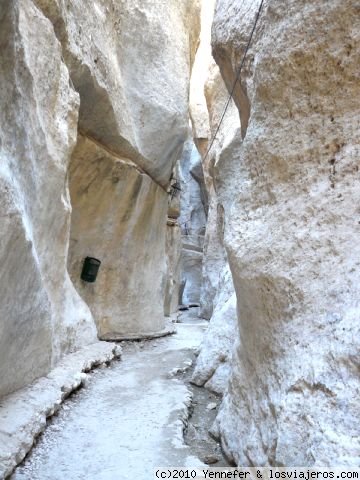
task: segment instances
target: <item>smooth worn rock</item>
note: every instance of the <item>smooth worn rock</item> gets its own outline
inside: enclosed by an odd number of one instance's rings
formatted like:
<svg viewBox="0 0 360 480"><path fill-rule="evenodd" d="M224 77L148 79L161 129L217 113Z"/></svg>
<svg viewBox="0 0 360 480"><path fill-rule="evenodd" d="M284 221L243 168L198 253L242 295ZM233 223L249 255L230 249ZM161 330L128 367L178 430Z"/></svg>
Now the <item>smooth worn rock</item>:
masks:
<svg viewBox="0 0 360 480"><path fill-rule="evenodd" d="M72 285L66 269L71 209L67 181L68 160L76 139L79 98L69 84L69 75L61 57L61 49L50 23L30 0L20 0L12 2L2 2L0 12L0 42L1 46L0 71L1 106L0 113L0 199L1 220L0 237L0 396L20 388L46 372L65 353L96 340L96 330L89 310Z"/></svg>
<svg viewBox="0 0 360 480"><path fill-rule="evenodd" d="M359 171L358 167L360 118L356 101L360 93L358 69L359 43L359 5L354 1L313 2L275 0L266 4L235 95L236 106L240 109L241 129L225 142L215 164L215 186L225 202L225 242L237 297L240 339L233 358L231 380L216 423L226 453L238 464L244 466L261 465L359 467L360 443L358 390L360 377L356 359L359 355L359 278L357 265L360 254L358 238ZM213 50L226 84L231 86L255 18L257 3L249 1L218 0L213 27Z"/></svg>
<svg viewBox="0 0 360 480"><path fill-rule="evenodd" d="M89 306L97 324L99 335L102 339L119 339L119 336L141 336L161 332L164 328L164 290L166 275L165 248L168 193L137 169L135 164L127 159L116 157L97 144L85 137L79 137L70 166L70 189L73 208L71 230L71 242L69 260L69 269L73 281L77 289ZM85 283L80 277L84 259L87 255L102 260L96 283Z"/></svg>
<svg viewBox="0 0 360 480"><path fill-rule="evenodd" d="M202 280L203 245L207 219L207 195L201 161L201 158L193 142L189 141L185 146L182 157L179 163L179 171L181 190L180 203L181 209L181 213L178 221L181 227L182 239L181 269L182 289L180 302L188 305L190 304L199 303Z"/></svg>
<svg viewBox="0 0 360 480"><path fill-rule="evenodd" d="M181 230L177 222L172 225L167 224L166 239L166 253L167 269L164 306L164 312L165 316L169 316L177 311L178 309L180 298L181 272L182 265L181 264L181 249L182 245L181 238Z"/></svg>
<svg viewBox="0 0 360 480"><path fill-rule="evenodd" d="M179 237L174 219L178 216L176 199L168 205L168 194L174 164L181 154L188 131L188 100L189 80L199 33L199 1L188 0L180 4L124 1L120 3L108 0L93 4L84 12L82 1L76 1L66 6L56 1L36 0L53 22L73 84L80 96L79 127L81 134L72 163L70 178L73 208L70 258L69 263L72 276L81 295L88 301L96 320L100 337L107 339L134 338L166 333L164 326L164 314L169 315L175 311L179 295ZM87 254L103 260L96 285L85 285L78 279L82 260ZM78 153L83 148L82 137L98 151L92 155L90 149L83 155ZM139 168L123 168L125 162Z"/></svg>
<svg viewBox="0 0 360 480"><path fill-rule="evenodd" d="M207 219L203 253L201 290L200 295L200 316L207 319L211 318L216 302L217 294L221 289L221 280L224 271L228 269L224 244L224 209L217 195L214 185L214 173L213 168L217 153L220 149L224 135L224 127L227 127L227 123L220 125L220 128L210 150L211 141L214 137L220 123L224 105L228 97L228 93L220 74L219 68L215 63L211 53L210 43L211 39L211 31L215 2L211 0L203 5L202 18L202 25L199 48L197 54L191 79L190 98L190 107L194 139L196 146L202 157L202 169L203 183L206 190L206 209Z"/></svg>
<svg viewBox="0 0 360 480"><path fill-rule="evenodd" d="M222 395L226 390L230 373L230 364L235 340L238 334L236 308L236 296L233 292L233 287L230 275L228 273L228 278L223 280L229 282L229 292L224 288L219 290L217 305L210 321L209 327L205 335L197 361L195 370L191 382L199 386L203 386Z"/></svg>
<svg viewBox="0 0 360 480"><path fill-rule="evenodd" d="M64 355L96 340L95 322L89 308L82 299L88 300L100 332L148 335L164 333L164 299L165 285L171 284L170 310L174 310L178 275L174 253L165 251L166 231L167 188L171 173L188 135L188 113L189 80L199 34L199 2L191 0L164 3L102 0L85 4L79 0L68 2L56 0L16 0L0 4L0 88L1 92L0 151L1 158L0 177L0 271L2 280L0 287L0 396L23 386L49 371ZM103 261L95 289L79 281L83 258L88 255L100 256ZM87 163L77 167L84 173L76 188L68 168L72 152L78 140L74 158ZM76 291L67 272L70 225L72 230L70 265L71 274L83 298ZM86 159L79 155L85 136L93 147ZM129 182L122 195L114 193L125 180ZM71 204L68 186L70 178L75 202ZM111 204L110 199L119 199L122 205ZM96 154L103 151L103 162ZM125 318L132 302L131 314Z"/></svg>
<svg viewBox="0 0 360 480"><path fill-rule="evenodd" d="M221 77L219 69L215 64L206 46L210 44L210 24L212 20L212 11L209 5L209 12L205 17L202 30L205 54L202 64L203 71L196 71L196 61L192 78L192 92L197 92L196 96L191 97L191 107L194 135L198 135L201 124L208 124L210 129L208 139L200 138L195 138L195 142L202 155L203 171L209 202L202 267L202 281L200 297L201 308L200 316L210 320L210 324L204 338L191 382L199 386L203 386L221 395L226 391L231 370L231 362L233 347L238 335L236 307L236 297L227 259L224 243L225 218L224 207L230 198L225 190L223 196L221 190L215 184L215 172L214 165L229 132L234 130L227 117L221 125L220 120L223 113L223 107L228 97L228 93ZM231 105L231 110L238 119L238 114L235 107ZM217 131L216 137L210 149L211 141ZM204 114L203 104L208 108ZM200 121L205 116L204 121Z"/></svg>
<svg viewBox="0 0 360 480"><path fill-rule="evenodd" d="M86 9L82 0L75 0L67 3L57 0L34 0L52 22L63 49L63 55L73 83L80 96L79 126L82 132L105 145L121 157L130 158L159 183L166 187L175 162L182 150L188 129L188 110L189 80L198 40L200 24L200 1L194 0L155 2L151 0L103 0L88 3Z"/></svg>

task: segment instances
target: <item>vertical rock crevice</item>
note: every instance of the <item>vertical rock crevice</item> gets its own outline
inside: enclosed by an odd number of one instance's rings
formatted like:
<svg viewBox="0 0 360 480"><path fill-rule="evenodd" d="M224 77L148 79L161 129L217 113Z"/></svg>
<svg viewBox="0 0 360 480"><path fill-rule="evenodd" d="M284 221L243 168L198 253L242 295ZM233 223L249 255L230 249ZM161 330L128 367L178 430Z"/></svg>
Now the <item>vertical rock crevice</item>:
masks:
<svg viewBox="0 0 360 480"><path fill-rule="evenodd" d="M229 130L233 131L233 126L226 123L222 126L212 149L208 152L210 141L217 129L228 94L220 75L219 69L214 62L210 46L211 27L215 2L204 6L202 22L202 36L191 82L190 108L195 143L202 157L204 180L207 192L207 220L204 244L202 274L202 286L200 296L200 316L211 320L205 336L192 379L193 383L200 386L204 385L211 390L220 394L224 393L230 373L230 365L233 343L237 334L236 321L236 298L228 263L224 242L225 219L223 202L227 201L220 187L216 174L216 164L220 148L226 141ZM236 108L232 106L232 110L238 116ZM238 129L238 119L235 125Z"/></svg>
<svg viewBox="0 0 360 480"><path fill-rule="evenodd" d="M202 170L201 158L193 142L189 140L184 149L183 155L180 162L179 168L181 191L181 200L180 204L181 212L179 219L182 237L182 269L181 273L182 281L182 293L180 301L182 305L200 305L200 294L202 282L202 272L203 250L206 221L207 196L205 190L204 178Z"/></svg>

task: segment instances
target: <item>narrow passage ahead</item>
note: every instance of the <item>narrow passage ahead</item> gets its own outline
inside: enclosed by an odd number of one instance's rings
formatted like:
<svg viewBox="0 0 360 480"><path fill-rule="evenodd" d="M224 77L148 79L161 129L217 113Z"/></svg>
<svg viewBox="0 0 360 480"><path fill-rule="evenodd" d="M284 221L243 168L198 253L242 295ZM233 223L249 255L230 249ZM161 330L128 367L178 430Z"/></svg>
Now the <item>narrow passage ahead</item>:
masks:
<svg viewBox="0 0 360 480"><path fill-rule="evenodd" d="M91 373L88 386L77 393L66 402L58 415L54 418L25 462L12 476L12 480L106 480L126 479L147 480L153 478L154 467L173 466L201 466L200 460L193 456L191 450L183 443L181 418L185 413L190 393L184 382L169 373L176 368L186 367L191 361L194 351L199 345L207 323L191 319L187 323L177 324L178 334L149 342L125 343L122 360L114 363L109 367Z"/></svg>

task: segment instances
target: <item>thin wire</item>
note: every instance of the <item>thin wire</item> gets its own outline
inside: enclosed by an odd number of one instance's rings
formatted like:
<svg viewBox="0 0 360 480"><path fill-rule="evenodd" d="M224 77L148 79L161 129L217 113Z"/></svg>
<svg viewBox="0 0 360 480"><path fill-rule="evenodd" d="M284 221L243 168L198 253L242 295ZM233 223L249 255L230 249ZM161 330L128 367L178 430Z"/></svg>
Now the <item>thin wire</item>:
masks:
<svg viewBox="0 0 360 480"><path fill-rule="evenodd" d="M218 125L214 135L204 157L203 162L204 163L208 156L216 138L221 126L233 96L237 83L239 80L241 72L243 66L249 49L251 44L252 40L263 6L264 0L261 1L255 20L250 36L248 40L244 54L240 65L231 91L229 97L227 101Z"/></svg>

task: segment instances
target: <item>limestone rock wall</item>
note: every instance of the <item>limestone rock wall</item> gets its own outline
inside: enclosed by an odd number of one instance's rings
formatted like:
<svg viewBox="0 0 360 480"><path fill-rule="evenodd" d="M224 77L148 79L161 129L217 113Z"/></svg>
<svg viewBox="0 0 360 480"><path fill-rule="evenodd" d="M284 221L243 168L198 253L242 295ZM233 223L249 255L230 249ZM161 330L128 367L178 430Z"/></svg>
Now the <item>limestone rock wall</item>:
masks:
<svg viewBox="0 0 360 480"><path fill-rule="evenodd" d="M51 0L15 0L11 2L0 1L0 88L1 92L0 127L0 192L1 197L0 262L0 396L24 385L48 371L63 354L96 340L94 317L101 337L118 329L122 333L160 331L164 325L164 306L167 281L166 226L168 203L167 187L174 164L181 152L188 133L188 111L189 79L199 33L199 2L191 0L180 2L145 2L101 0L94 2ZM80 283L81 263L85 255L97 256L103 261L98 282L92 286ZM67 274L67 264L76 288ZM73 198L69 194L69 180Z"/></svg>
<svg viewBox="0 0 360 480"><path fill-rule="evenodd" d="M234 129L231 125L239 126L238 115L233 105L229 117L232 122L226 121L219 132L216 141L206 157L207 148L203 150L203 164L210 203L204 246L203 268L202 275L203 279L200 300L201 307L200 316L210 319L210 324L203 341L192 380L197 385L202 385L222 395L226 390L231 369L231 362L234 343L238 335L236 308L236 297L224 243L225 219L225 209L231 197L225 184L223 188L215 183L216 173L215 162L227 140L229 132L232 139ZM209 121L212 136L215 132L222 112L223 105L226 100L226 89L221 79L219 69L211 65L210 74L205 87L206 99L210 114Z"/></svg>
<svg viewBox="0 0 360 480"><path fill-rule="evenodd" d="M358 391L359 387L359 241L359 135L360 117L357 103L360 87L358 67L360 19L358 2L352 0L311 2L274 0L267 2L235 96L235 104L240 111L241 129L233 129L221 148L214 165L215 186L220 195L228 199L223 203L225 215L225 243L237 297L239 339L233 360L231 378L217 421L217 428L227 453L239 465L331 466L359 467L360 444ZM217 0L212 36L213 52L227 86L231 85L254 20L257 4L252 1ZM227 122L239 121L230 113Z"/></svg>
<svg viewBox="0 0 360 480"><path fill-rule="evenodd" d="M227 119L222 125L210 150L208 149L217 129L228 94L220 73L219 68L209 58L208 75L204 84L204 97L208 111L209 135L208 141L202 145L198 138L199 149L202 155L204 174L209 200L209 212L204 245L203 280L201 294L201 315L205 318L210 319L216 304L217 293L221 290L224 273L228 268L227 256L224 245L224 232L225 226L224 203L228 197L220 198L215 183L215 174L214 165L225 141L228 132L233 130L232 124ZM232 116L236 110L232 104ZM238 123L235 118L235 126Z"/></svg>
<svg viewBox="0 0 360 480"><path fill-rule="evenodd" d="M226 392L231 371L231 367L234 345L238 336L236 307L237 303L236 296L230 271L227 265L224 265L219 275L221 283L214 300L215 307L210 320L209 325L204 337L191 381L194 385L202 386L221 395Z"/></svg>
<svg viewBox="0 0 360 480"><path fill-rule="evenodd" d="M181 270L182 266L181 261L182 244L181 231L180 227L177 222L170 220L167 222L166 245L166 263L167 261L164 307L165 316L169 316L177 312L180 301L181 279Z"/></svg>
<svg viewBox="0 0 360 480"><path fill-rule="evenodd" d="M120 156L133 160L146 172L165 187L168 183L173 166L182 150L187 135L188 121L189 76L198 41L200 25L200 0L171 1L135 0L99 0L87 3L85 9L83 0L67 2L60 0L34 0L52 22L63 49L63 54L74 86L80 95L79 127L82 132L98 141Z"/></svg>
<svg viewBox="0 0 360 480"><path fill-rule="evenodd" d="M167 261L164 309L165 316L170 316L178 311L180 301L182 286L181 281L182 261L182 246L181 227L178 221L181 211L181 206L179 186L179 160L174 167L169 189L167 219L166 242L166 263Z"/></svg>
<svg viewBox="0 0 360 480"><path fill-rule="evenodd" d="M147 334L160 331L164 328L164 304L166 268L165 253L166 227L166 218L168 203L168 193L148 176L140 172L134 163L126 159L115 157L100 146L85 137L79 136L77 145L74 151L69 171L71 197L73 206L69 263L69 270L76 288L89 306L96 321L100 338L105 339L115 339L122 336ZM92 284L79 279L85 256L92 256L102 261L96 282Z"/></svg>
<svg viewBox="0 0 360 480"><path fill-rule="evenodd" d="M181 271L181 279L183 287L181 299L181 303L185 305L194 304L199 304L202 279L203 245L207 219L207 193L205 187L201 158L193 142L189 141L186 145L179 166L179 171L181 190L180 197L181 213L178 221L181 227L182 238Z"/></svg>
<svg viewBox="0 0 360 480"><path fill-rule="evenodd" d="M70 268L78 289L89 304L96 320L101 338L119 338L123 336L146 335L162 331L164 327L164 310L167 315L174 307L176 292L172 291L176 282L176 248L166 247L168 233L166 226L168 200L167 189L174 166L182 151L188 128L188 102L190 73L199 33L199 2L191 0L177 4L173 2L156 3L152 2L112 1L90 2L88 10L84 13L83 2L77 0L66 6L63 2L37 0L38 4L53 22L74 87L80 94L79 129L82 135L88 138L85 153L81 139L74 155L70 173L73 213ZM83 258L89 254L102 260L97 286L86 285L79 280ZM138 169L122 167L124 161L133 163Z"/></svg>
<svg viewBox="0 0 360 480"><path fill-rule="evenodd" d="M236 122L226 122L222 125L215 142L209 152L210 141L217 129L228 94L218 67L211 56L210 41L213 16L213 4L204 4L202 19L202 35L191 81L190 107L195 141L202 158L202 164L208 201L208 212L203 252L202 279L200 298L200 316L210 320L209 328L205 334L192 378L192 382L221 394L225 392L231 370L231 361L234 342L237 336L236 297L224 244L224 235L225 223L224 206L231 196L227 196L215 185L215 162L227 138L228 131L231 132L239 126L238 113L235 106L231 110Z"/></svg>
<svg viewBox="0 0 360 480"><path fill-rule="evenodd" d="M0 58L0 89L3 94L0 112L0 152L1 218L0 267L1 273L0 292L0 396L47 372L60 355L96 339L96 333L90 312L70 282L66 268L71 210L66 179L69 156L76 140L77 125L78 95L71 89L67 70L61 59L61 50L50 23L29 0L0 3L0 42L2 54Z"/></svg>

